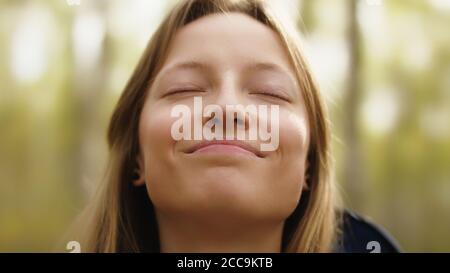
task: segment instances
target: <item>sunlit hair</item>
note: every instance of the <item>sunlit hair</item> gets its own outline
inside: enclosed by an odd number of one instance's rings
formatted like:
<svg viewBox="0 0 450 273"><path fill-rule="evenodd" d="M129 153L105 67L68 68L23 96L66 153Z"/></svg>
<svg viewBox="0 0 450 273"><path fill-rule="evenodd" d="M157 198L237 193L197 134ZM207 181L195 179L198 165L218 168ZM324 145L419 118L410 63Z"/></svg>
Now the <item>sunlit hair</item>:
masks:
<svg viewBox="0 0 450 273"><path fill-rule="evenodd" d="M79 216L77 231L80 235L81 251L86 252L160 252L159 238L154 208L145 188L133 186L134 172L137 166L136 159L139 151L138 126L141 113L148 90L167 56L169 45L179 29L191 22L208 15L216 13L238 12L246 14L270 28L277 33L291 60L306 106L310 131L310 144L307 158L309 165L306 176L309 189L303 192L297 207L285 222L282 240L282 252L332 252L338 230L338 213L336 209L331 160L329 155L330 149L330 132L324 104L301 51L297 34L293 31L288 31L273 15L264 2L255 0L230 1L196 0L187 0L179 3L173 8L153 35L147 47L126 86L113 113L108 129L109 161L105 176L84 212Z"/></svg>

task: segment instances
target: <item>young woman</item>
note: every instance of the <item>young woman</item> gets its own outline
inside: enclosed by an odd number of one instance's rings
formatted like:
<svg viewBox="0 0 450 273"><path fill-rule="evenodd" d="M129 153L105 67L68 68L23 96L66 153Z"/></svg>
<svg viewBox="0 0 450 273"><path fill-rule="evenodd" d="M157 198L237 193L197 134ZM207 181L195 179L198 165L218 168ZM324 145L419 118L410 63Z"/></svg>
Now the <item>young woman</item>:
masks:
<svg viewBox="0 0 450 273"><path fill-rule="evenodd" d="M127 85L113 113L108 134L110 153L108 171L93 199L80 218L81 249L85 252L305 252L366 251L366 244L370 241L380 242L382 251L396 250L389 240L373 226L338 208L332 177L332 165L330 159L330 134L325 107L300 48L296 32L289 32L271 13L263 2L254 0L233 1L189 0L180 3L174 7L154 34ZM203 138L185 139L174 137L174 124L178 122L173 110L181 105L192 111L188 121L202 127L215 125L215 133L227 131L230 125L242 124L246 131L254 120L261 122L268 121L268 115L246 112L231 119L225 118L229 105L277 106L276 119L270 119L268 132L279 131L274 149L261 150L262 137L250 140L207 139ZM203 105L215 105L215 115L203 115L195 107L195 98L200 98ZM184 132L189 136L196 126L188 126ZM362 230L365 236L351 237Z"/></svg>

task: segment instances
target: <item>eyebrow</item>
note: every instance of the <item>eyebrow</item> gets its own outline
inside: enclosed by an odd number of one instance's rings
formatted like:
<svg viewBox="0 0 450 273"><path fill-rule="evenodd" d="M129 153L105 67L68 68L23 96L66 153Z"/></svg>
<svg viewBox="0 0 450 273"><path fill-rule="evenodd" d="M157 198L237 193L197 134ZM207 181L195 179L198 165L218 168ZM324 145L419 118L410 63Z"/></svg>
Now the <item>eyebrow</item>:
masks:
<svg viewBox="0 0 450 273"><path fill-rule="evenodd" d="M251 71L255 70L256 71L262 70L278 72L289 75L291 74L279 65L274 63L268 62L251 62L246 65L246 69Z"/></svg>
<svg viewBox="0 0 450 273"><path fill-rule="evenodd" d="M264 71L273 72L281 75L291 82L295 88L298 84L295 75L294 75L287 69L286 69L280 65L270 62L250 62L246 67L247 72L248 71Z"/></svg>
<svg viewBox="0 0 450 273"><path fill-rule="evenodd" d="M265 62L251 61L245 64L244 71L268 71L278 73L288 77L295 85L295 77L286 69L279 65L275 63L269 62ZM159 73L161 78L167 74L173 71L180 70L193 70L210 71L212 66L204 62L192 60L190 61L185 61L176 63L164 69Z"/></svg>
<svg viewBox="0 0 450 273"><path fill-rule="evenodd" d="M186 62L182 62L176 63L164 69L159 73L161 77L168 73L172 71L179 70L191 70L189 69L196 70L207 70L211 67L205 63L197 61L184 61Z"/></svg>
<svg viewBox="0 0 450 273"><path fill-rule="evenodd" d="M190 69L207 70L211 68L208 64L198 61L187 61L183 62L176 63L162 70L161 75L167 73L173 70L182 69ZM291 75L288 71L277 64L269 62L254 62L252 61L245 65L245 70L263 70L279 72L284 74Z"/></svg>

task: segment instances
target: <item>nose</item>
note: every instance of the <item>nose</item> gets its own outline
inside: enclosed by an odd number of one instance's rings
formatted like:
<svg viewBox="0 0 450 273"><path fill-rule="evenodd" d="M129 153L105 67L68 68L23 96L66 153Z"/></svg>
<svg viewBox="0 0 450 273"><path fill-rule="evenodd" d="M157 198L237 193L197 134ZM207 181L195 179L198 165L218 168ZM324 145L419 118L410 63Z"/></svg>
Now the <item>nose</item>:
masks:
<svg viewBox="0 0 450 273"><path fill-rule="evenodd" d="M245 96L238 86L233 84L229 84L217 89L213 98L207 103L217 105L222 111L222 117L208 117L204 120L205 124L209 120L213 119L216 126L221 126L224 132L226 132L226 137L235 139L237 133L239 139L239 134L245 134L249 127L249 113L245 110L246 106Z"/></svg>

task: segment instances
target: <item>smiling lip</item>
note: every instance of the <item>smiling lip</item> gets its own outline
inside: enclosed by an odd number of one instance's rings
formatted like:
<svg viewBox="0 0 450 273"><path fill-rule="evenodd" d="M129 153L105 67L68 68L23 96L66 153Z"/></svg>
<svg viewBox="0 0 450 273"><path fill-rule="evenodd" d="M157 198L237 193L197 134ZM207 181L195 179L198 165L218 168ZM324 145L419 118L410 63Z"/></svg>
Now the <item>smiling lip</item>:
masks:
<svg viewBox="0 0 450 273"><path fill-rule="evenodd" d="M188 154L197 153L216 153L237 154L245 154L260 157L264 156L256 149L250 145L245 142L239 141L229 141L223 140L225 141L205 141L198 144L193 147L187 151Z"/></svg>

